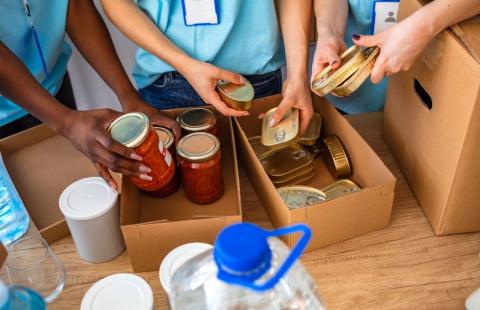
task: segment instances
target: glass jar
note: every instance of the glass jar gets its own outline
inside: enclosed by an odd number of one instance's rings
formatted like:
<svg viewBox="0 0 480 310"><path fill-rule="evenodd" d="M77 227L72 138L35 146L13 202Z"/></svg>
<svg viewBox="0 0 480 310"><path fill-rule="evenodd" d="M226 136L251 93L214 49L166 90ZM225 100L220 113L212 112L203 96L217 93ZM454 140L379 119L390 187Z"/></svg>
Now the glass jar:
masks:
<svg viewBox="0 0 480 310"><path fill-rule="evenodd" d="M171 154L175 165L175 159L176 153L173 133L168 129L164 127L158 126L153 126L159 138L160 143L163 143L163 146L168 149L169 153ZM177 191L180 186L180 173L178 169L176 169L175 173L171 180L165 186L158 190L150 193L149 194L156 197L164 197L172 194Z"/></svg>
<svg viewBox="0 0 480 310"><path fill-rule="evenodd" d="M142 190L149 192L158 190L165 186L173 177L175 173L175 166L173 162L172 157L168 150L160 142L158 137L147 116L142 113L129 113L121 116L113 121L108 130L114 140L132 149L143 158L142 163L152 170L149 174L152 178L150 181L144 180L136 176L129 177L133 184Z"/></svg>
<svg viewBox="0 0 480 310"><path fill-rule="evenodd" d="M197 107L195 108L191 108L184 111L178 115L177 120L181 127L184 135L191 133L198 132L207 132L212 134L218 137L218 131L217 118L214 112L210 109L203 107Z"/></svg>
<svg viewBox="0 0 480 310"><path fill-rule="evenodd" d="M224 188L222 170L220 143L217 137L208 133L199 132L190 134L182 138L178 144L177 149L177 160L182 176L184 191L187 198L194 203L203 204L211 203L217 200L222 196Z"/></svg>

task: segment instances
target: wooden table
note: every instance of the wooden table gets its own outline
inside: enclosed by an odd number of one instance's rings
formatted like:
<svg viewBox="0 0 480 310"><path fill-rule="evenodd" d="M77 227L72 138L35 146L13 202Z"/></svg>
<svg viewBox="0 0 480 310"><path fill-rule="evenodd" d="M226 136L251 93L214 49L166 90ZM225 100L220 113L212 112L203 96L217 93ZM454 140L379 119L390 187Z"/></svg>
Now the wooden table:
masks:
<svg viewBox="0 0 480 310"><path fill-rule="evenodd" d="M383 160L397 178L397 186L391 222L389 227L303 255L301 261L315 280L322 298L329 309L462 309L467 296L480 286L480 233L475 233L436 237L422 211L387 148L381 136L382 113L373 113L350 117L350 121ZM126 252L110 263L98 264L90 264L83 261L78 257L72 239L68 237L53 244L52 247L64 263L67 274L65 290L48 308L55 309L78 309L83 295L94 282L110 274L122 272L133 272ZM271 227L269 220L247 178L241 170L241 186L244 220L257 223L265 227ZM156 309L168 309L166 297L159 283L158 271L138 274L150 283L155 296Z"/></svg>

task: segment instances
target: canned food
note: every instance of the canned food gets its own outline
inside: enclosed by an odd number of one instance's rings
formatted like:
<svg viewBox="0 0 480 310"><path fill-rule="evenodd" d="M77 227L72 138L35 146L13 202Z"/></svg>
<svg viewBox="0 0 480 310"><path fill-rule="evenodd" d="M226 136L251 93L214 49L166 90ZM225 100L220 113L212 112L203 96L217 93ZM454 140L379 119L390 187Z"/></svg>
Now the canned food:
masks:
<svg viewBox="0 0 480 310"><path fill-rule="evenodd" d="M213 110L203 107L197 107L195 108L191 108L184 111L178 115L177 120L181 127L184 134L185 135L196 132L208 132L217 136L218 136L217 118Z"/></svg>
<svg viewBox="0 0 480 310"><path fill-rule="evenodd" d="M291 179L284 181L272 181L275 187L279 188L280 187L298 185L305 185L309 183L313 178L314 174L313 170L308 171L308 172L298 175Z"/></svg>
<svg viewBox="0 0 480 310"><path fill-rule="evenodd" d="M334 199L360 190L360 187L351 180L349 179L341 179L330 185L322 189L322 191L326 196L327 199Z"/></svg>
<svg viewBox="0 0 480 310"><path fill-rule="evenodd" d="M246 111L250 109L252 105L253 99L255 94L254 89L250 82L247 81L243 84L236 84L223 80L218 80L216 88L218 93L221 99L230 107L237 110Z"/></svg>
<svg viewBox="0 0 480 310"><path fill-rule="evenodd" d="M321 114L315 113L313 116L305 133L298 141L301 144L307 146L311 146L315 145L320 135L322 123L322 119L320 115Z"/></svg>
<svg viewBox="0 0 480 310"><path fill-rule="evenodd" d="M164 127L158 126L153 126L159 138L160 143L162 143L168 150L172 156L174 162L176 162L175 157L176 159L176 151L174 141L174 134L168 129ZM171 180L165 186L158 190L150 193L153 196L160 197L164 197L169 195L177 191L180 186L180 173L178 169L176 169L175 173Z"/></svg>
<svg viewBox="0 0 480 310"><path fill-rule="evenodd" d="M171 154L163 144L159 142L159 139L148 118L144 113L129 113L121 116L114 120L109 127L108 130L114 140L127 147L131 148L139 155L143 158L142 162L152 170L149 175L152 177L152 181L143 180L136 176L129 177L133 184L145 191L150 192L158 190L170 182L175 173L175 165L173 162Z"/></svg>
<svg viewBox="0 0 480 310"><path fill-rule="evenodd" d="M279 194L289 209L295 209L299 208L306 207L320 203L326 200L326 196L322 191L312 187L302 186L287 186L276 189Z"/></svg>
<svg viewBox="0 0 480 310"><path fill-rule="evenodd" d="M303 168L311 164L313 160L313 158L310 153L301 146L297 144L293 144L288 146L274 151L265 156L261 161L262 164L267 173L272 177L280 178L285 176L299 171Z"/></svg>
<svg viewBox="0 0 480 310"><path fill-rule="evenodd" d="M312 171L313 171L313 163L311 163L292 172L287 174L280 177L270 176L272 182L287 182L291 180L296 178L301 175L304 175Z"/></svg>
<svg viewBox="0 0 480 310"><path fill-rule="evenodd" d="M321 153L328 170L336 179L349 177L351 173L351 169L347 155L338 137L334 135L326 137L323 140L327 151Z"/></svg>
<svg viewBox="0 0 480 310"><path fill-rule="evenodd" d="M266 112L263 120L261 138L262 143L266 146L274 146L278 147L282 145L286 145L287 143L291 142L297 138L299 134L299 111L296 109L291 109L286 113L281 121L276 125L272 127L270 126L271 120L277 108L273 108Z"/></svg>
<svg viewBox="0 0 480 310"><path fill-rule="evenodd" d="M220 143L217 137L209 133L201 132L185 135L179 142L177 146L177 160L181 171L184 190L186 196L190 201L200 204L206 204L211 203L217 200L222 196L224 188L221 157Z"/></svg>
<svg viewBox="0 0 480 310"><path fill-rule="evenodd" d="M273 151L273 149L269 147L264 146L261 141L261 137L259 136L254 136L249 138L248 139L248 140L254 152L258 159L260 159L260 160L269 153Z"/></svg>

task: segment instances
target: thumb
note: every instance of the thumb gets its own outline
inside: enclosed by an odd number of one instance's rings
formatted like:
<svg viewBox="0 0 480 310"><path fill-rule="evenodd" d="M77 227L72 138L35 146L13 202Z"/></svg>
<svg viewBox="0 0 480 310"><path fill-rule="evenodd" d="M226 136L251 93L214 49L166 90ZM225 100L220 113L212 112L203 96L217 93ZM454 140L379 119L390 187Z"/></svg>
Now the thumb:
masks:
<svg viewBox="0 0 480 310"><path fill-rule="evenodd" d="M363 35L353 34L352 37L353 42L357 45L360 46L369 47L378 46L380 42L380 40L379 35Z"/></svg>
<svg viewBox="0 0 480 310"><path fill-rule="evenodd" d="M288 105L284 104L280 104L277 108L271 120L269 125L272 127L278 124L283 118L290 108Z"/></svg>
<svg viewBox="0 0 480 310"><path fill-rule="evenodd" d="M236 84L243 84L247 81L246 78L241 75L237 73L232 72L227 70L220 69L218 76L219 79L223 80Z"/></svg>

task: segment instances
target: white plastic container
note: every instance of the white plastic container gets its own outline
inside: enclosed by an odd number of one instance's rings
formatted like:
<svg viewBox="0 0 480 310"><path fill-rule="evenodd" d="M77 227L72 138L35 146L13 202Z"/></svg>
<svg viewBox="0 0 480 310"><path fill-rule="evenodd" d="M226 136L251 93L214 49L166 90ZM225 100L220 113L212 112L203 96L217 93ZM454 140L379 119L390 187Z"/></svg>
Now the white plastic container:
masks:
<svg viewBox="0 0 480 310"><path fill-rule="evenodd" d="M61 211L65 217L70 231L80 257L85 260L93 263L97 263L109 261L121 254L126 249L120 227L120 222L118 198L118 194L100 177L91 177L78 180L67 187L60 196L59 203Z"/></svg>
<svg viewBox="0 0 480 310"><path fill-rule="evenodd" d="M80 310L107 310L111 309L134 310L154 310L154 303L152 290L146 281L140 277L132 274L121 273L108 276L100 280L91 286L83 298L81 303Z"/></svg>

